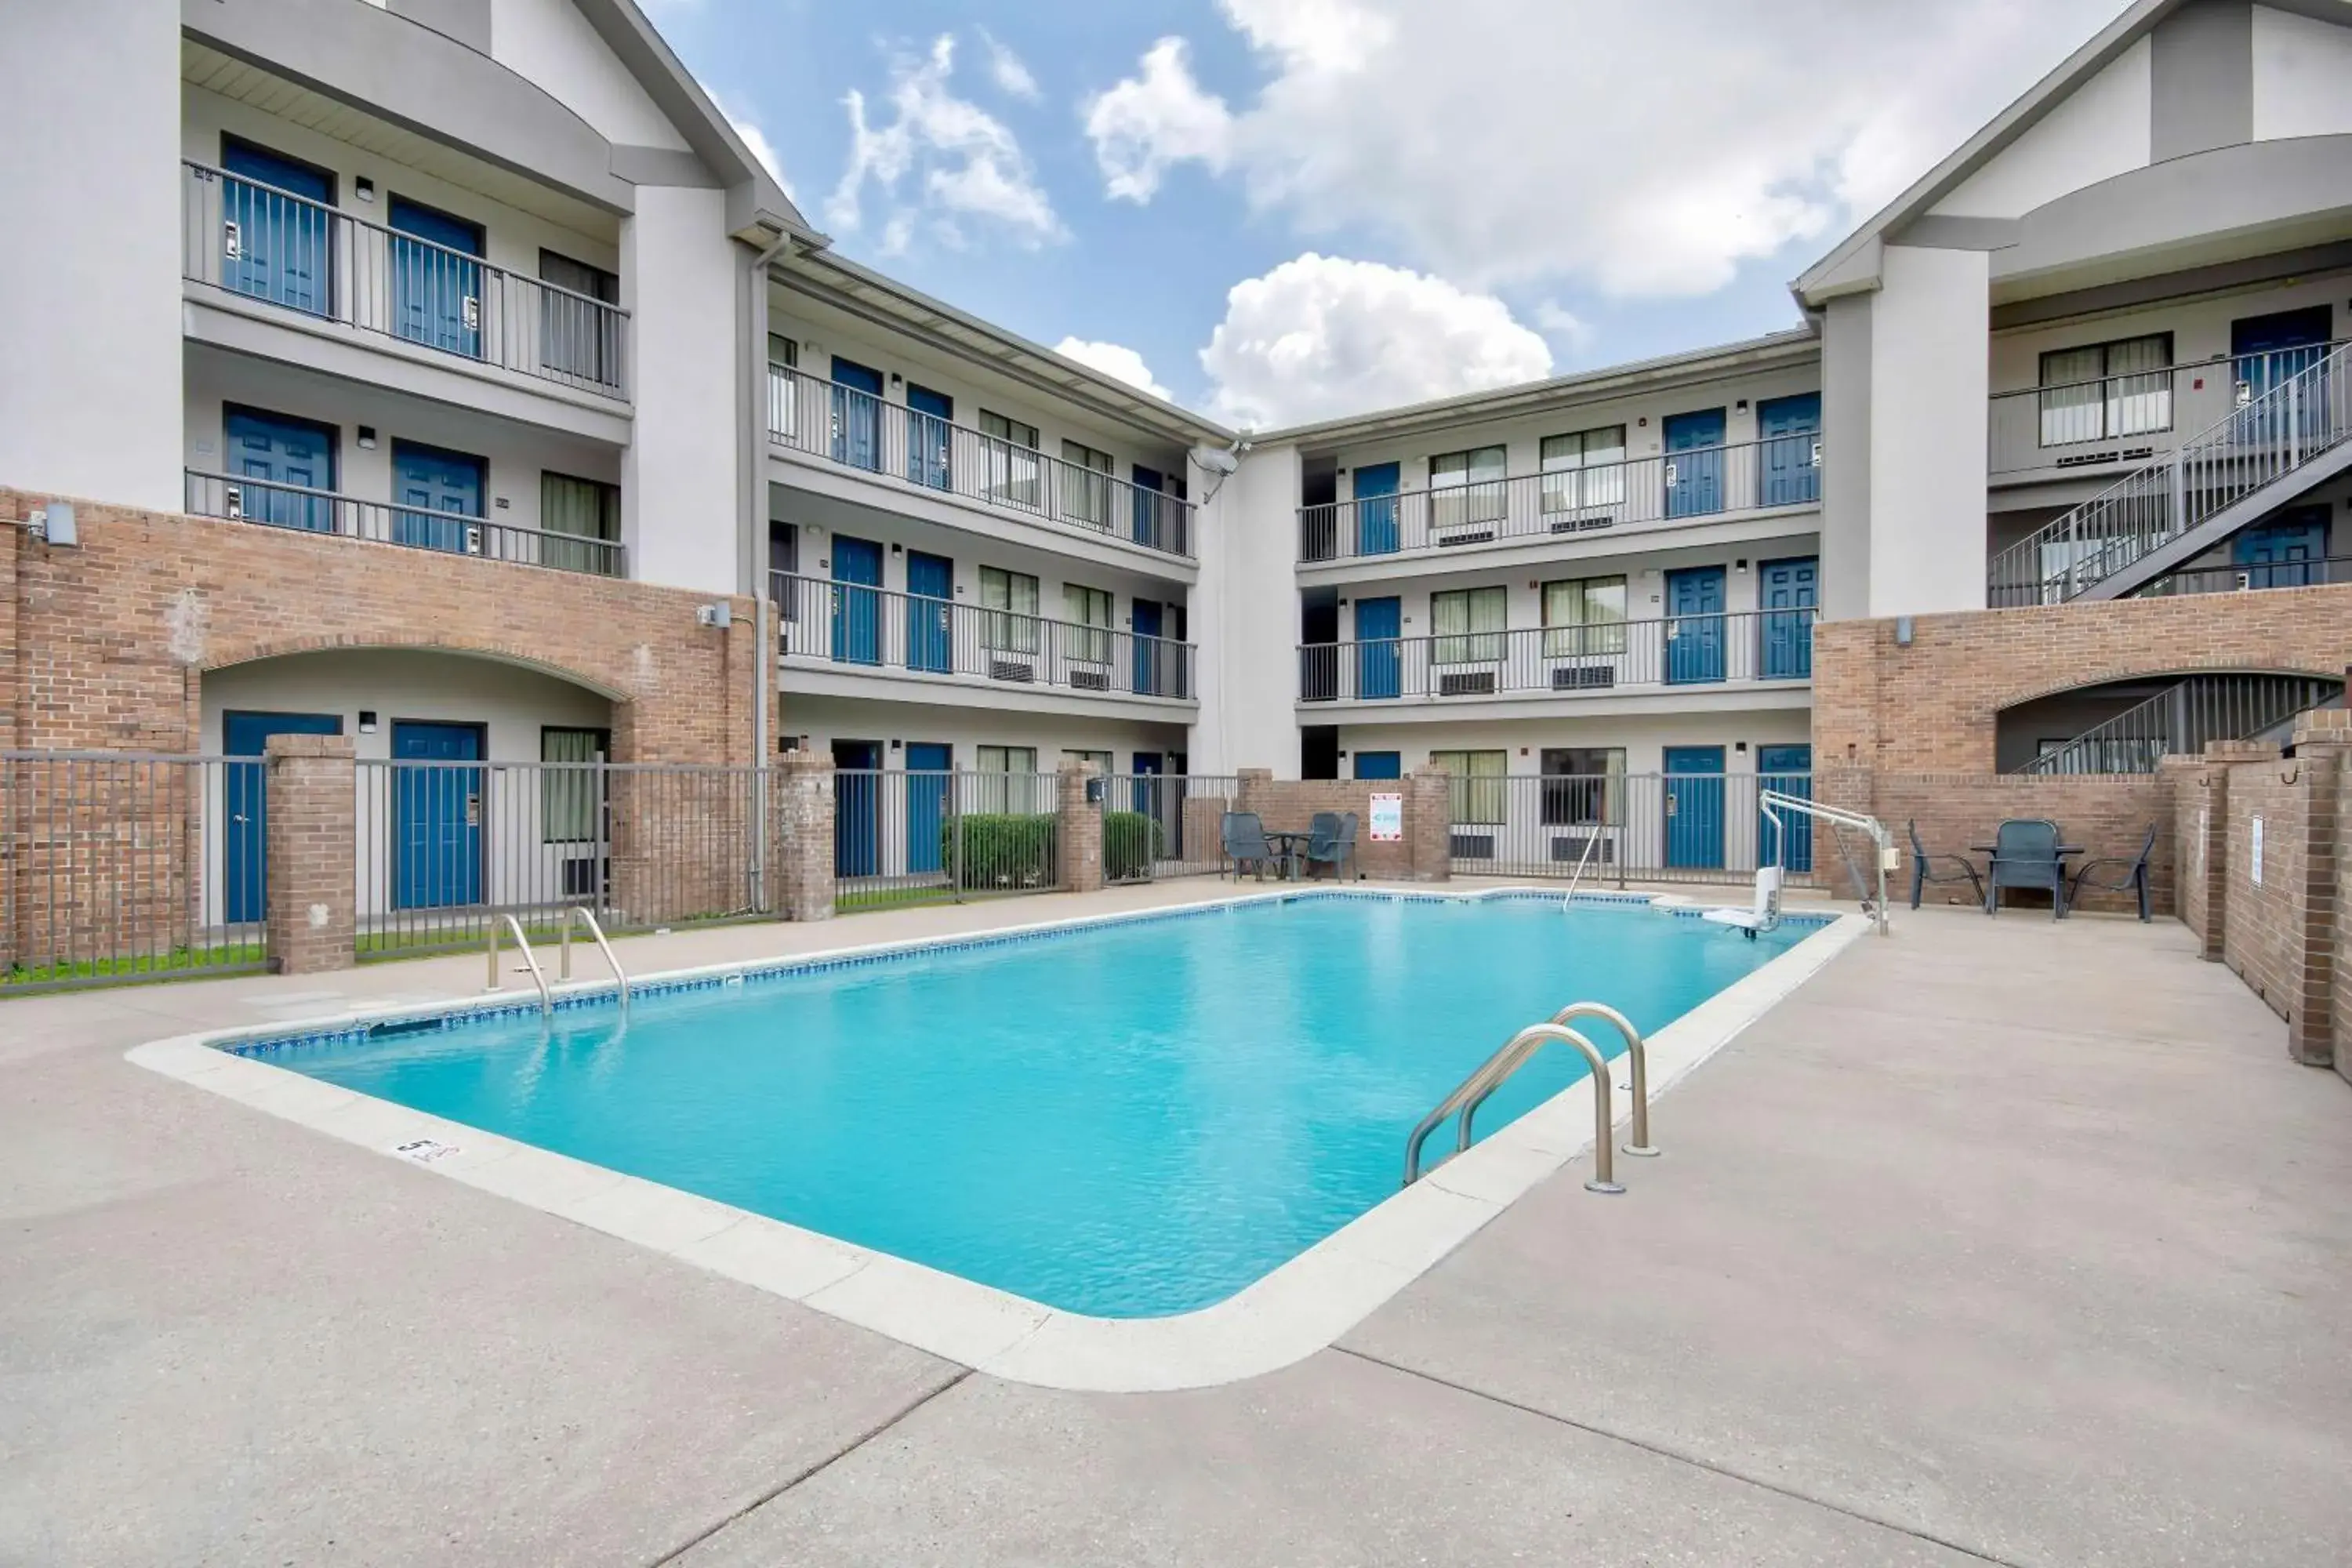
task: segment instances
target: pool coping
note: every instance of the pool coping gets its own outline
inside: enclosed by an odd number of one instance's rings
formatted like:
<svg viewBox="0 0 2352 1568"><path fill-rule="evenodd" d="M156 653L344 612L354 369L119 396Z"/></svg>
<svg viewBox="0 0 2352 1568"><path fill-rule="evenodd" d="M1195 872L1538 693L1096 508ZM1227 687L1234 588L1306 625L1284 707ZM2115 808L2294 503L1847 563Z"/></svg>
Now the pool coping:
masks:
<svg viewBox="0 0 2352 1568"><path fill-rule="evenodd" d="M312 1020L177 1035L131 1047L127 1060L294 1123L665 1254L996 1377L1055 1389L1139 1393L1212 1386L1276 1371L1328 1346L1534 1187L1592 1145L1592 1079L1580 1079L1217 1304L1172 1317L1110 1319L1067 1311L891 1255L320 1080L225 1047L257 1048L392 1023L538 1008L504 994L354 1010ZM1472 890L1340 889L1262 892L1165 909L1072 917L960 935L908 939L702 966L632 978L638 994L878 960L908 952L990 944L1090 927L1181 918L1261 903L1337 898L1455 900L1563 898L1556 889L1508 887ZM1844 913L1646 1038L1653 1103L1871 928L1864 916ZM1707 905L1680 895L1581 893L1576 903L1637 905L1690 917ZM588 1005L614 995L613 981L555 987L558 1004ZM1619 1174L1638 1196L1642 1161Z"/></svg>

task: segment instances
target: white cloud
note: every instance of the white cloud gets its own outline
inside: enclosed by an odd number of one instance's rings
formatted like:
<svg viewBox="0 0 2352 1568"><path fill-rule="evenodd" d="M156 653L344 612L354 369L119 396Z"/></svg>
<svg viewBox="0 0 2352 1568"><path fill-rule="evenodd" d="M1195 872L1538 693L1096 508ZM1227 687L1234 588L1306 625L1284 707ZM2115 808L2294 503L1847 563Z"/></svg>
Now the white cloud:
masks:
<svg viewBox="0 0 2352 1568"><path fill-rule="evenodd" d="M774 178L788 198L797 202L798 198L783 172L782 161L762 128L749 111L705 86L714 104L752 153Z"/></svg>
<svg viewBox="0 0 2352 1568"><path fill-rule="evenodd" d="M1035 102L1042 98L1041 90L1033 74L1017 53L996 38L983 27L979 34L988 53L991 79L1001 91L1025 101Z"/></svg>
<svg viewBox="0 0 2352 1568"><path fill-rule="evenodd" d="M1141 57L1139 76L1123 79L1082 105L1084 123L1110 196L1142 203L1150 201L1167 167L1179 161L1198 160L1214 170L1223 170L1230 153L1232 120L1224 102L1203 92L1192 79L1183 39L1164 37Z"/></svg>
<svg viewBox="0 0 2352 1568"><path fill-rule="evenodd" d="M1594 333L1591 324L1553 300L1546 299L1538 303L1533 312L1535 323L1540 331L1571 354L1579 353L1590 343Z"/></svg>
<svg viewBox="0 0 2352 1568"><path fill-rule="evenodd" d="M1642 5L1533 5L1519 0L1219 0L1222 14L1270 74L1250 101L1228 103L1196 80L1181 39L1154 43L1137 73L1090 101L1085 117L1109 196L1147 202L1171 166L1191 161L1242 178L1254 205L1287 216L1301 231L1379 235L1426 269L1480 288L1569 279L1618 296L1690 296L1723 286L1739 265L1803 241L1824 247L1958 142L2113 14L2119 0L1955 0L1933 7L1864 0L1795 0L1776 7L1728 0Z"/></svg>
<svg viewBox="0 0 2352 1568"><path fill-rule="evenodd" d="M1360 412L1541 378L1551 371L1551 352L1541 336L1516 321L1502 301L1405 268L1307 253L1231 289L1225 315L1200 356L1215 386L1210 409L1227 423L1263 428Z"/></svg>
<svg viewBox="0 0 2352 1568"><path fill-rule="evenodd" d="M1067 335L1055 345L1053 352L1140 389L1155 397L1173 402L1173 395L1155 379L1139 352L1114 342L1084 340Z"/></svg>
<svg viewBox="0 0 2352 1568"><path fill-rule="evenodd" d="M919 229L954 247L968 244L974 226L995 228L1028 247L1061 238L1065 231L1011 129L951 89L954 42L951 36L940 35L925 57L895 61L886 101L894 117L885 125L869 123L866 96L854 89L844 99L851 124L851 151L841 181L825 205L825 218L840 231L856 231L864 225L868 188L883 211L880 226L886 253L905 248Z"/></svg>

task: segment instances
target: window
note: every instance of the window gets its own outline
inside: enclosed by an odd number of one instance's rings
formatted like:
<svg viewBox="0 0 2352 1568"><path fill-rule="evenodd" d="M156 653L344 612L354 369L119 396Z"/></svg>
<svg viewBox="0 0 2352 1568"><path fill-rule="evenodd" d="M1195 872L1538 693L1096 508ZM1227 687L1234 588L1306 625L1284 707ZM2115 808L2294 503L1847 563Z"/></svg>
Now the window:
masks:
<svg viewBox="0 0 2352 1568"><path fill-rule="evenodd" d="M1549 658L1623 654L1626 647L1626 578L1618 575L1545 583L1541 587L1545 655Z"/></svg>
<svg viewBox="0 0 2352 1568"><path fill-rule="evenodd" d="M617 543L620 531L620 500L618 487L605 482L543 471L540 519L542 534L566 536L543 538L538 542L541 565L606 575L617 575L617 552L611 547Z"/></svg>
<svg viewBox="0 0 2352 1568"><path fill-rule="evenodd" d="M768 336L768 375L769 395L768 426L771 436L794 447L804 445L799 435L798 410L799 400L796 371L798 346L793 339L772 332Z"/></svg>
<svg viewBox="0 0 2352 1568"><path fill-rule="evenodd" d="M2040 357L2040 444L2048 447L2169 429L2172 424L2171 392L2172 334L2161 333L2044 353Z"/></svg>
<svg viewBox="0 0 2352 1568"><path fill-rule="evenodd" d="M978 745L976 770L982 776L974 781L979 799L976 808L983 812L1031 814L1047 810L1053 786L1051 780L1040 782L1036 774L1036 752L1034 747Z"/></svg>
<svg viewBox="0 0 2352 1568"><path fill-rule="evenodd" d="M1543 826L1622 826L1625 753L1622 748L1546 748L1541 752L1540 765L1542 774L1541 821Z"/></svg>
<svg viewBox="0 0 2352 1568"><path fill-rule="evenodd" d="M541 826L543 844L598 842L604 837L601 770L584 765L605 761L610 752L609 730L543 726L541 731Z"/></svg>
<svg viewBox="0 0 2352 1568"><path fill-rule="evenodd" d="M1062 516L1098 528L1107 528L1111 521L1114 461L1110 454L1066 438L1062 442L1062 456L1066 466L1060 474Z"/></svg>
<svg viewBox="0 0 2352 1568"><path fill-rule="evenodd" d="M1507 752L1503 750L1432 751L1430 761L1450 773L1450 813L1453 825L1500 825L1506 820Z"/></svg>
<svg viewBox="0 0 2352 1568"><path fill-rule="evenodd" d="M1551 521L1601 522L1613 521L1613 511L1625 499L1625 433L1622 425L1542 438L1540 446L1543 513Z"/></svg>
<svg viewBox="0 0 2352 1568"><path fill-rule="evenodd" d="M1033 774L1036 772L1036 752L1034 748L1000 745L982 745L977 748L978 770L984 773Z"/></svg>
<svg viewBox="0 0 2352 1568"><path fill-rule="evenodd" d="M987 497L992 500L1030 508L1039 505L1039 436L1036 426L982 409L979 415L979 427L987 447Z"/></svg>
<svg viewBox="0 0 2352 1568"><path fill-rule="evenodd" d="M1436 637L1432 660L1439 664L1498 662L1504 656L1507 590L1500 586L1438 592L1431 595L1432 626Z"/></svg>
<svg viewBox="0 0 2352 1568"><path fill-rule="evenodd" d="M1087 629L1066 632L1065 650L1071 658L1097 663L1108 663L1111 658L1114 596L1108 592L1075 584L1064 584L1064 619L1073 626Z"/></svg>
<svg viewBox="0 0 2352 1568"><path fill-rule="evenodd" d="M1108 751L1065 749L1061 754L1063 764L1091 764L1098 774L1107 778L1113 772L1114 752Z"/></svg>
<svg viewBox="0 0 2352 1568"><path fill-rule="evenodd" d="M1505 516L1506 447L1498 445L1437 456L1429 459L1433 526L1441 531L1497 523Z"/></svg>
<svg viewBox="0 0 2352 1568"><path fill-rule="evenodd" d="M1034 654L1038 650L1039 584L1036 576L982 566L980 575L983 647Z"/></svg>
<svg viewBox="0 0 2352 1568"><path fill-rule="evenodd" d="M541 361L542 367L604 387L616 387L619 382L620 316L612 309L619 300L618 278L611 272L551 250L540 250L539 279L553 287L541 290Z"/></svg>

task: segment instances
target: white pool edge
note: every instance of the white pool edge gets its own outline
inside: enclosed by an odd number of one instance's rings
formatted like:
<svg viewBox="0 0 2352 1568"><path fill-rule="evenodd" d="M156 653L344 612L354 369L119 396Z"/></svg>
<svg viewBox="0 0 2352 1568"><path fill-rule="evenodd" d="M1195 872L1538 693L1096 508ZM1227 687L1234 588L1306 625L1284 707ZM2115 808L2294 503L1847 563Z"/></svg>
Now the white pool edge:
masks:
<svg viewBox="0 0 2352 1568"><path fill-rule="evenodd" d="M1150 1392L1210 1386L1276 1371L1331 1344L1528 1191L1592 1146L1592 1080L1581 1079L1220 1303L1173 1318L1108 1319L1061 1310L924 1266L216 1048L230 1042L444 1014L484 1002L475 996L173 1037L132 1047L128 1060L304 1127L397 1159L400 1147L425 1139L452 1151L420 1168L656 1250L961 1364L1013 1381L1074 1391ZM1871 929L1864 916L1844 914L1646 1039L1653 1103ZM1295 889L1145 912L1128 911L694 968L639 977L638 984L783 968L835 959L1192 912L1297 896ZM1324 889L1319 895L1480 899L1559 892L1536 887L1454 892L1438 889ZM1618 1173L1629 1187L1637 1198L1644 1162L1630 1161ZM564 996L611 991L610 982L558 988ZM1673 1158L1670 1123L1654 1134Z"/></svg>

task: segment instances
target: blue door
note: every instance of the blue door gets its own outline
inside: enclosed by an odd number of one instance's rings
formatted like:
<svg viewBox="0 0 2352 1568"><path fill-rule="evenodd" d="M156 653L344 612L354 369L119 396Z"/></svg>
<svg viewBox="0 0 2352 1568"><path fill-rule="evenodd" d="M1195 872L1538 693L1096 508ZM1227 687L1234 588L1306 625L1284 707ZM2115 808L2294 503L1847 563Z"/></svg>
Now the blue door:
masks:
<svg viewBox="0 0 2352 1568"><path fill-rule="evenodd" d="M881 865L880 828L881 752L879 742L835 741L832 749L835 765L835 875L842 878L867 877L878 874Z"/></svg>
<svg viewBox="0 0 2352 1568"><path fill-rule="evenodd" d="M396 196L390 202L389 226L396 232L389 246L394 287L394 331L402 337L455 353L480 357L481 332L483 231L478 225Z"/></svg>
<svg viewBox="0 0 2352 1568"><path fill-rule="evenodd" d="M2245 571L2249 588L2296 587L2320 584L2327 580L2326 560L2330 508L2323 505L2293 509L2280 514L2278 521L2242 531L2232 542L2232 563Z"/></svg>
<svg viewBox="0 0 2352 1568"><path fill-rule="evenodd" d="M1675 517L1712 514L1724 509L1723 465L1727 424L1726 412L1721 407L1666 416L1663 423L1664 447L1665 516Z"/></svg>
<svg viewBox="0 0 2352 1568"><path fill-rule="evenodd" d="M1725 678L1725 635L1726 569L1716 566L1667 572L1666 595L1669 615L1666 629L1666 679L1669 683L1721 682Z"/></svg>
<svg viewBox="0 0 2352 1568"><path fill-rule="evenodd" d="M1352 482L1357 554L1365 555L1396 552L1402 545L1399 515L1400 465L1394 462L1357 467Z"/></svg>
<svg viewBox="0 0 2352 1568"><path fill-rule="evenodd" d="M953 406L951 397L910 383L907 385L908 479L916 485L940 489L950 489L950 458ZM839 375L840 362L836 360L836 380Z"/></svg>
<svg viewBox="0 0 2352 1568"><path fill-rule="evenodd" d="M307 421L247 410L228 409L224 416L226 472L255 482L235 487L236 514L248 521L312 531L336 531L333 500L302 491L332 491L335 487L335 433L331 428Z"/></svg>
<svg viewBox="0 0 2352 1568"><path fill-rule="evenodd" d="M394 721L391 754L397 761L422 764L394 769L395 907L405 910L469 906L481 902L483 771L478 764L482 757L482 733L478 726L460 723Z"/></svg>
<svg viewBox="0 0 2352 1568"><path fill-rule="evenodd" d="M1724 862L1724 749L1720 746L1665 747L1664 753L1666 865L1670 868L1720 868Z"/></svg>
<svg viewBox="0 0 2352 1568"><path fill-rule="evenodd" d="M877 471L881 466L881 426L884 384L883 373L836 355L832 359L832 457L835 461Z"/></svg>
<svg viewBox="0 0 2352 1568"><path fill-rule="evenodd" d="M832 655L835 661L877 664L881 663L883 597L878 590L882 582L882 551L879 543L836 534L831 556L834 588L833 643Z"/></svg>
<svg viewBox="0 0 2352 1568"><path fill-rule="evenodd" d="M951 780L952 751L949 744L908 742L905 747L908 828L907 868L909 873L937 873L945 864L946 803Z"/></svg>
<svg viewBox="0 0 2352 1568"><path fill-rule="evenodd" d="M266 912L266 771L263 763L232 763L225 770L223 854L224 919L230 922L259 921ZM224 754L233 757L263 756L268 737L277 734L340 735L343 725L340 715L230 711L224 714Z"/></svg>
<svg viewBox="0 0 2352 1568"><path fill-rule="evenodd" d="M953 563L950 559L910 550L907 556L908 627L907 668L917 671L947 672L952 668L952 631ZM841 557L836 547L836 563Z"/></svg>
<svg viewBox="0 0 2352 1568"><path fill-rule="evenodd" d="M1130 627L1133 635L1133 690L1139 695L1177 694L1166 689L1172 685L1171 673L1162 668L1169 650L1161 640L1164 634L1161 606L1158 602L1137 598L1132 603Z"/></svg>
<svg viewBox="0 0 2352 1568"><path fill-rule="evenodd" d="M1807 744L1759 745L1757 752L1759 788L1810 800L1811 747ZM1783 837L1780 845L1780 863L1788 873L1809 873L1812 868L1811 819L1782 813ZM1775 836L1759 805L1758 839L1759 866L1771 863Z"/></svg>
<svg viewBox="0 0 2352 1568"><path fill-rule="evenodd" d="M404 442L394 442L393 460L394 492L398 508L393 518L393 540L398 544L457 552L478 552L478 527L463 520L482 517L487 466L480 458Z"/></svg>
<svg viewBox="0 0 2352 1568"><path fill-rule="evenodd" d="M1358 780L1394 780L1402 777L1401 752L1392 751L1381 752L1357 751L1352 754L1352 776Z"/></svg>
<svg viewBox="0 0 2352 1568"><path fill-rule="evenodd" d="M1814 557L1760 563L1759 568L1760 625L1760 671L1763 679L1809 679L1811 672L1811 633L1818 600L1818 562Z"/></svg>
<svg viewBox="0 0 2352 1568"><path fill-rule="evenodd" d="M223 183L223 284L230 289L315 315L331 314L334 266L331 177L324 172L240 142L224 141L222 161L227 177Z"/></svg>
<svg viewBox="0 0 2352 1568"><path fill-rule="evenodd" d="M1360 699L1391 699L1401 695L1401 598L1391 596L1355 601L1355 628L1358 661L1356 696Z"/></svg>
<svg viewBox="0 0 2352 1568"><path fill-rule="evenodd" d="M1759 505L1768 507L1810 504L1819 500L1818 435L1821 416L1821 400L1818 393L1759 401L1758 409L1761 475Z"/></svg>
<svg viewBox="0 0 2352 1568"><path fill-rule="evenodd" d="M2231 331L2236 399L2242 408L2319 363L2326 355L2332 326L2332 306L2320 306L2232 321ZM2309 438L2326 425L2328 398L2323 378L2318 385L2308 384L2300 401L2300 420L2291 420L2284 405L2252 416L2260 424L2242 432L2240 438L2284 443Z"/></svg>
<svg viewBox="0 0 2352 1568"><path fill-rule="evenodd" d="M1136 542L1153 548L1160 548L1161 542L1162 493L1166 483L1166 477L1159 470L1139 464L1131 468L1132 490L1131 495L1133 538Z"/></svg>

